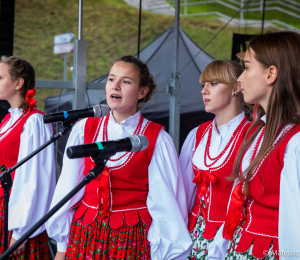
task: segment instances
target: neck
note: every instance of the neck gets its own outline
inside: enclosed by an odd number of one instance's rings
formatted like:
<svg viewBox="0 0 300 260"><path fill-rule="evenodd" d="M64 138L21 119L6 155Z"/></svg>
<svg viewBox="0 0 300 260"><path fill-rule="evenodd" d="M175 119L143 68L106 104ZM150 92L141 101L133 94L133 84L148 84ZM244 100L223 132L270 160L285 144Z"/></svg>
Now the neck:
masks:
<svg viewBox="0 0 300 260"><path fill-rule="evenodd" d="M267 102L262 102L260 105L263 109L265 112L266 114L267 112Z"/></svg>
<svg viewBox="0 0 300 260"><path fill-rule="evenodd" d="M119 124L126 119L131 116L135 114L138 111L127 113L119 113L115 111L112 111L112 114L116 122Z"/></svg>
<svg viewBox="0 0 300 260"><path fill-rule="evenodd" d="M216 126L217 128L225 124L226 124L241 113L241 108L239 107L235 107L233 108L224 110L219 112L220 113L215 113L216 119Z"/></svg>
<svg viewBox="0 0 300 260"><path fill-rule="evenodd" d="M15 96L9 99L6 100L9 102L9 103L12 109L14 109L20 106L22 102L22 98L17 96Z"/></svg>

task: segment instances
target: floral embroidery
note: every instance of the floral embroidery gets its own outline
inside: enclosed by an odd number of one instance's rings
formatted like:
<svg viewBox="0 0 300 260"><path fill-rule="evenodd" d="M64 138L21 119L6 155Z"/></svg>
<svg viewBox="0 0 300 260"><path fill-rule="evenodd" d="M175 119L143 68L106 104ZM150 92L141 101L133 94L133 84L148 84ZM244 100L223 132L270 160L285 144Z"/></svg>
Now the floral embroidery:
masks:
<svg viewBox="0 0 300 260"><path fill-rule="evenodd" d="M83 217L77 220L73 219L71 226L70 237L66 254L65 259L70 259L74 260L82 259L99 260L97 259L109 260L107 259L116 260L126 259L130 260L139 259L143 260L150 259L150 244L147 239L149 227L140 220L136 226L124 225L119 229L115 230L110 227L109 216L104 216L102 208L100 209L94 222L89 225L83 225Z"/></svg>

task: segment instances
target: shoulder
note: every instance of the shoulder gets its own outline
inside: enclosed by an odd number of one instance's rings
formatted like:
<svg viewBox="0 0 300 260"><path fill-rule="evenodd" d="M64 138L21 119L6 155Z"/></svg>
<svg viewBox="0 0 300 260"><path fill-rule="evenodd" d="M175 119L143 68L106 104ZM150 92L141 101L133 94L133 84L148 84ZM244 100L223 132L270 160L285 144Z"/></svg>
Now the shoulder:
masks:
<svg viewBox="0 0 300 260"><path fill-rule="evenodd" d="M156 150L161 148L165 148L173 150L175 150L175 148L173 140L171 136L162 128L159 132L156 142L155 148Z"/></svg>
<svg viewBox="0 0 300 260"><path fill-rule="evenodd" d="M43 120L43 113L33 113L29 115L25 123L24 124L23 130L26 129L30 130L30 131L34 129L38 129L40 130L45 129L49 129L53 130L52 125L53 124L45 124Z"/></svg>
<svg viewBox="0 0 300 260"><path fill-rule="evenodd" d="M298 132L296 132L291 138L288 143L286 148L286 152L299 151L300 151L300 131Z"/></svg>
<svg viewBox="0 0 300 260"><path fill-rule="evenodd" d="M37 113L31 113L28 117L26 121L29 122L43 122L43 118L44 114L40 112L35 112Z"/></svg>
<svg viewBox="0 0 300 260"><path fill-rule="evenodd" d="M80 133L82 132L83 135L85 127L85 126L87 122L88 118L85 118L81 120L76 123L75 124L72 129L71 134Z"/></svg>

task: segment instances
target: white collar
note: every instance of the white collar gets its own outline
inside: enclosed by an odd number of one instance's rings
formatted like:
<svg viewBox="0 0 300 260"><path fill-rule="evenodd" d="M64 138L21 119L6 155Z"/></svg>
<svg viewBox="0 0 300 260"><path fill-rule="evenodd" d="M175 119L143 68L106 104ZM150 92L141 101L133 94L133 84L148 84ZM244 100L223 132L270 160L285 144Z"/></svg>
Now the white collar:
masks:
<svg viewBox="0 0 300 260"><path fill-rule="evenodd" d="M19 116L23 114L24 110L19 108L18 106L17 108L12 109L14 108L9 108L8 112L11 114L11 117Z"/></svg>
<svg viewBox="0 0 300 260"><path fill-rule="evenodd" d="M121 125L121 126L136 125L140 119L140 115L141 115L140 111L137 111L134 115L130 116L121 122L120 124L116 122L113 116L112 111L111 109L110 114L110 115L109 119L110 123Z"/></svg>
<svg viewBox="0 0 300 260"><path fill-rule="evenodd" d="M222 136L228 135L227 134L228 132L237 128L237 127L243 119L245 117L245 113L243 112L240 113L240 114L235 117L227 123L217 128L216 125L216 117L213 121L213 127L212 131L216 134Z"/></svg>

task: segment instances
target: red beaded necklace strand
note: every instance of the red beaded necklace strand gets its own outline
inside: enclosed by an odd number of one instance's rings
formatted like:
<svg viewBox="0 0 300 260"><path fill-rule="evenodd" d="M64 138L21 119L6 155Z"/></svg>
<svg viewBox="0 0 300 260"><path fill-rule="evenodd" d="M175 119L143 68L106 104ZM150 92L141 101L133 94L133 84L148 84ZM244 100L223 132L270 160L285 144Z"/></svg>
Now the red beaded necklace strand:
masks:
<svg viewBox="0 0 300 260"><path fill-rule="evenodd" d="M107 128L108 123L110 115L110 113L105 119L103 127L103 137L104 141L108 141ZM140 114L140 118L137 126L133 134L133 135L136 134L140 134L140 133L144 118L142 114ZM121 156L121 157L114 159L108 159L111 161L118 161L120 160L128 154L130 152L126 152L126 153Z"/></svg>
<svg viewBox="0 0 300 260"><path fill-rule="evenodd" d="M240 124L238 126L235 130L229 141L223 150L217 157L213 158L210 155L210 146L211 142L212 132L213 125L211 123L211 126L208 132L208 137L205 149L204 158L204 162L205 166L209 168L209 167L213 165L223 156L230 146L232 142L236 139L239 133L239 132L243 126L247 121L248 120L247 117L244 117ZM205 157L208 157L211 161L212 159L212 163L210 164L207 163L207 158ZM232 148L233 150L233 147Z"/></svg>
<svg viewBox="0 0 300 260"><path fill-rule="evenodd" d="M265 124L259 136L254 148L252 155L250 159L250 163L249 164L253 161L256 156L256 155L258 151L259 144L260 144L265 132ZM284 126L283 124L282 124L279 129L276 136L278 137L282 130L283 130ZM242 160L243 162L243 159L245 155L249 149L251 145L247 148L247 149L243 156ZM240 165L240 172L242 175L242 163Z"/></svg>

